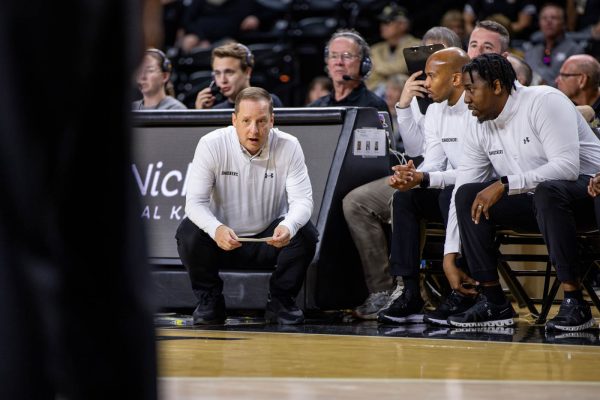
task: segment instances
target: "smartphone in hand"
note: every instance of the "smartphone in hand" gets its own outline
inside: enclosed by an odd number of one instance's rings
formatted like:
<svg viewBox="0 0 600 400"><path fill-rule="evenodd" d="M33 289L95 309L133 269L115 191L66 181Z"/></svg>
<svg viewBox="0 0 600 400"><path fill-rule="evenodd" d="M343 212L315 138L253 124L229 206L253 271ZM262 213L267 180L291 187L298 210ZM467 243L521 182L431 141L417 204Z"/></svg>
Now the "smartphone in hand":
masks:
<svg viewBox="0 0 600 400"><path fill-rule="evenodd" d="M409 74L410 75L418 71L424 72L416 79L422 80L426 80L425 69L426 61L430 55L439 50L444 49L444 45L440 44L433 44L431 45L427 45L404 48L403 51ZM425 114L428 107L433 101L427 97L422 98L417 96L417 101L422 114Z"/></svg>

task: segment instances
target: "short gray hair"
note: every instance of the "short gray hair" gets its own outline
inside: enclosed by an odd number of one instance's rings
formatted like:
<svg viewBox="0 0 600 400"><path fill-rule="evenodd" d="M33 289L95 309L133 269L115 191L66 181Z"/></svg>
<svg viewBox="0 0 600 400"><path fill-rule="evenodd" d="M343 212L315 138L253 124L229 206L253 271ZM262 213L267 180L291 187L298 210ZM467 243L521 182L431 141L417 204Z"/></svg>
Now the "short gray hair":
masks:
<svg viewBox="0 0 600 400"><path fill-rule="evenodd" d="M423 44L428 42L440 43L447 47L454 47L463 48L463 46L460 37L453 31L448 28L440 26L436 26L429 29L425 34L422 39Z"/></svg>

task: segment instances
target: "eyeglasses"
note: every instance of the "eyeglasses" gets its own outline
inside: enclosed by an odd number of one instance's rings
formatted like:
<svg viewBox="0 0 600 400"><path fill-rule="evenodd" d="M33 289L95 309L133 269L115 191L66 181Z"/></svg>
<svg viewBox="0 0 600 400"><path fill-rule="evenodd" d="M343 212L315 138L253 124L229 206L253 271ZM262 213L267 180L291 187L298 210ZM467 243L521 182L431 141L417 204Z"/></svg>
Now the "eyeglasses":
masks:
<svg viewBox="0 0 600 400"><path fill-rule="evenodd" d="M340 54L338 53L332 53L328 54L328 59L336 61L340 59L344 62L348 62L360 56L356 55L346 52L345 52Z"/></svg>
<svg viewBox="0 0 600 400"><path fill-rule="evenodd" d="M584 75L581 73L565 73L559 72L558 76L561 78L565 78L577 76Z"/></svg>

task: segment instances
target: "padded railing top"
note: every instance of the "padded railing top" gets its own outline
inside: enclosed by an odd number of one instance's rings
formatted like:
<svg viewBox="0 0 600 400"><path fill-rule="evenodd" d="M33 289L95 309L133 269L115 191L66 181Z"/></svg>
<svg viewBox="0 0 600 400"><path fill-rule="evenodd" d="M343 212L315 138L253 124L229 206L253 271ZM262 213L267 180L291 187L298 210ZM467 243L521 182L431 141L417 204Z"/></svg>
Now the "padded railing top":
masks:
<svg viewBox="0 0 600 400"><path fill-rule="evenodd" d="M230 125L232 110L222 109L218 110L159 110L133 111L133 120L134 126L197 126ZM346 111L345 107L319 107L315 108L302 107L300 108L274 108L276 126L287 125L342 124Z"/></svg>

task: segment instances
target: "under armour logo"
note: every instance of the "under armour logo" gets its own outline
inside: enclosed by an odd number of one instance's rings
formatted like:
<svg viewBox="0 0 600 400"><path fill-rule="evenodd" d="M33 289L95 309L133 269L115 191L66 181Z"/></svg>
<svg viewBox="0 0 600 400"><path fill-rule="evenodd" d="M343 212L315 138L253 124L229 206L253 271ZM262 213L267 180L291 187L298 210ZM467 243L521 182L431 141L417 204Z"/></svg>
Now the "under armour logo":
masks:
<svg viewBox="0 0 600 400"><path fill-rule="evenodd" d="M274 173L265 173L264 178L266 179L270 177L270 178L274 178Z"/></svg>
<svg viewBox="0 0 600 400"><path fill-rule="evenodd" d="M523 140L523 143L526 144L530 142L530 141L529 137L525 137Z"/></svg>

